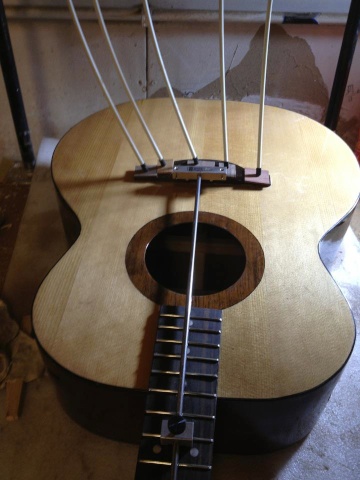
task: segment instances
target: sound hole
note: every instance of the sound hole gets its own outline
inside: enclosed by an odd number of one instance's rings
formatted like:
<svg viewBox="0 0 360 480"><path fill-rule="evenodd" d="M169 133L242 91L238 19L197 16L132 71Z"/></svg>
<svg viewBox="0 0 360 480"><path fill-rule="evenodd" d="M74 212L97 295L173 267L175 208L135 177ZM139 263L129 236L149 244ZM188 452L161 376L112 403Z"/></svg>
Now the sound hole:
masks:
<svg viewBox="0 0 360 480"><path fill-rule="evenodd" d="M241 276L245 269L246 259L244 248L238 240L225 229L206 223L199 223L198 228L196 255L194 274L194 285L193 294L197 296L208 295L222 291L234 284ZM149 243L146 250L145 261L148 271L159 284L168 289L178 293L185 294L187 289L188 276L191 248L192 223L181 223L161 230Z"/></svg>

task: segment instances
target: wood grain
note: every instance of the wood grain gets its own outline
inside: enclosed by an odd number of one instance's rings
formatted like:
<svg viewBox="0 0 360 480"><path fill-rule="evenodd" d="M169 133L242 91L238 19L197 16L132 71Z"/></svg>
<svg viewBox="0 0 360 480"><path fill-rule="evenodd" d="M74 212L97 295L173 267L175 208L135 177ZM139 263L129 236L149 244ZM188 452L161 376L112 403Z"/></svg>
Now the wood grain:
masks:
<svg viewBox="0 0 360 480"><path fill-rule="evenodd" d="M224 311L218 396L232 398L277 398L309 390L329 380L347 361L353 346L355 330L351 313L344 298L323 265L318 254L318 244L323 235L353 208L359 193L359 170L353 153L335 134L315 122L295 113L268 107L265 112L264 167L271 172L272 186L262 191L205 186L201 198L201 210L228 217L251 231L261 244L265 257L265 270L262 280L254 292L242 301ZM81 222L81 236L46 278L36 298L33 312L34 328L42 348L59 364L81 377L113 386L146 389L151 361L151 339L155 332L157 307L135 288L126 271L125 254L131 238L144 224L163 215L193 209L194 186L134 183L126 172L134 169L135 159L111 113L105 110L82 121L63 138L55 152L53 163L54 180L62 196L74 211ZM200 158L222 158L222 150L220 105L217 101L181 100L180 107ZM258 109L255 105L228 102L230 161L249 167L255 166ZM168 99L140 101L140 107L166 157L176 159L189 158L188 152ZM120 110L141 151L149 162L156 160L147 139L143 135L130 106L122 105Z"/></svg>

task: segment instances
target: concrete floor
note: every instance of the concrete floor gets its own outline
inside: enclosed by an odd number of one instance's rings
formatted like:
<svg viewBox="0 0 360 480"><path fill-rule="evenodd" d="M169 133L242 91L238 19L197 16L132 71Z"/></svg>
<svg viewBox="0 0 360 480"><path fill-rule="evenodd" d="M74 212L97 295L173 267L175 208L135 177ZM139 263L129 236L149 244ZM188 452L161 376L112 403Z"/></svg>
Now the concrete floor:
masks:
<svg viewBox="0 0 360 480"><path fill-rule="evenodd" d="M39 379L27 384L23 400L20 420L8 423L5 419L5 390L0 391L0 480L30 480L81 479L129 480L133 478L137 455L137 446L111 441L88 432L69 419L60 406L51 379L46 375ZM358 340L352 356L321 418L309 436L301 443L273 454L258 456L237 456L215 455L213 479L290 480L298 479L351 480L360 479L360 389L358 375L360 364L360 344ZM55 195L50 179L49 158L54 142L48 140L39 152L37 167L33 176L26 208L17 233L17 240L2 291L2 297L8 304L14 317L18 320L30 312L33 299L41 280L51 266L66 251L66 242L58 212ZM358 207L352 222L353 229L349 229L331 268L332 273L341 287L353 311L359 333L360 311L360 250L356 236L360 239L360 211Z"/></svg>

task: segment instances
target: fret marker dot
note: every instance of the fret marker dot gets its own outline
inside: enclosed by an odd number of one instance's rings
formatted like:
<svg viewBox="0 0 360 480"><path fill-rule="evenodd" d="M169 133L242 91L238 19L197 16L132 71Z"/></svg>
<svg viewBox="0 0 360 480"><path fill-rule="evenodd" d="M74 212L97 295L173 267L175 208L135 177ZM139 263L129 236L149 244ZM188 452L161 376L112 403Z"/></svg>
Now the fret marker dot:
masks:
<svg viewBox="0 0 360 480"><path fill-rule="evenodd" d="M191 320L190 319L189 326L193 326L193 321Z"/></svg>
<svg viewBox="0 0 360 480"><path fill-rule="evenodd" d="M154 445L153 448L153 452L154 454L158 454L160 453L162 449L160 445L156 444L158 445Z"/></svg>
<svg viewBox="0 0 360 480"><path fill-rule="evenodd" d="M187 354L191 353L190 352L190 348L188 346L187 350Z"/></svg>
<svg viewBox="0 0 360 480"><path fill-rule="evenodd" d="M197 457L199 454L199 450L196 448L192 448L190 451L190 455L193 457Z"/></svg>

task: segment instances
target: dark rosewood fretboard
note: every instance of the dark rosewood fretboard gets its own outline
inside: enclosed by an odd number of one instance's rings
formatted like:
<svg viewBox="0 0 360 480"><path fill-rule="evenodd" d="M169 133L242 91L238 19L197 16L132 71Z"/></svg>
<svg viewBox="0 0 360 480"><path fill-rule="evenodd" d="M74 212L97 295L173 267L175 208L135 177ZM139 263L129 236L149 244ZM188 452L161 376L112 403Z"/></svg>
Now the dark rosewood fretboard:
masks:
<svg viewBox="0 0 360 480"><path fill-rule="evenodd" d="M186 420L194 422L194 437L192 446L181 446L177 479L209 480L211 475L216 409L221 323L221 310L193 308L191 314L183 414ZM175 307L161 306L152 366L146 403L142 439L140 444L136 476L136 480L151 479L170 479L173 445L162 445L160 435L162 421L176 413L182 338L185 310L183 307Z"/></svg>

